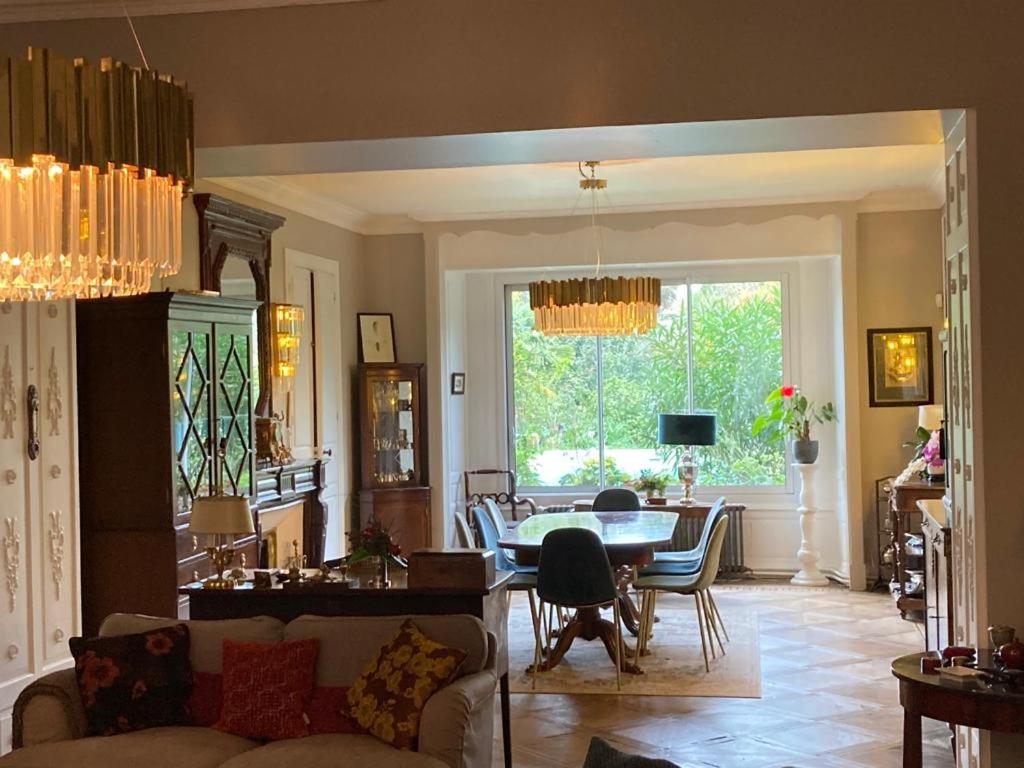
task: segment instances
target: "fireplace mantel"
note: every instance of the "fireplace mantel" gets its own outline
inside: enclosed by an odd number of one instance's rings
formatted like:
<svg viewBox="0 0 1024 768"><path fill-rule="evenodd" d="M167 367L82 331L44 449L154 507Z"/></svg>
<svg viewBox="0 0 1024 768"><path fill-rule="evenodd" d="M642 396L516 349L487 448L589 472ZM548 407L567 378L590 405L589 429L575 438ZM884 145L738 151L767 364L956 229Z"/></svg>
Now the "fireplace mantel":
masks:
<svg viewBox="0 0 1024 768"><path fill-rule="evenodd" d="M299 501L303 502L303 552L306 556L308 567L318 567L323 562L326 542L326 525L329 512L321 496L325 485L325 467L331 459L325 457L313 459L298 460L285 465L267 467L256 470L257 487L254 507L257 512L257 526L263 514ZM257 531L262 540L262 529Z"/></svg>

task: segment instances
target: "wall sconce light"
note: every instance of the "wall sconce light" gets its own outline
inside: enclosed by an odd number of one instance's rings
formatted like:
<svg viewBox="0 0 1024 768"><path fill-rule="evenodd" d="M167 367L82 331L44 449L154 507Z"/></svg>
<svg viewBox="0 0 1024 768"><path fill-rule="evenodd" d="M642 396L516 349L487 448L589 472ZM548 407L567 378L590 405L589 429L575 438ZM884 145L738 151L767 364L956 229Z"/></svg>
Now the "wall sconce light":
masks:
<svg viewBox="0 0 1024 768"><path fill-rule="evenodd" d="M272 304L273 326L273 365L274 375L281 378L294 378L299 360L299 350L301 339L304 316L304 311L301 306L286 304Z"/></svg>

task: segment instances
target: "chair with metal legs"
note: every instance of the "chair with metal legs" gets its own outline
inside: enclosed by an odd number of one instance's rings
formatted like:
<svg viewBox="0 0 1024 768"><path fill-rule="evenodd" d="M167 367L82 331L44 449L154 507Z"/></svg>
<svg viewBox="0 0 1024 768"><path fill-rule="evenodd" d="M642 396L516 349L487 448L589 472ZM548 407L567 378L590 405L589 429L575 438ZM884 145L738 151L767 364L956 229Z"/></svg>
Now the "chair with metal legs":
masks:
<svg viewBox="0 0 1024 768"><path fill-rule="evenodd" d="M687 575L697 573L700 569L710 537L716 523L726 514L724 497L719 497L712 505L706 517L699 542L693 549L682 551L654 552L654 562L644 568L642 572L647 574L660 573L665 573L673 575Z"/></svg>
<svg viewBox="0 0 1024 768"><path fill-rule="evenodd" d="M495 552L495 569L502 571L512 571L514 575L507 588L507 597L510 605L513 592L525 591L528 597L535 639L535 643L539 644L541 635L541 615L535 600L535 591L537 586L538 566L525 566L517 564L508 559L504 549L499 546L500 537L487 511L481 506L475 506L472 510L474 525L484 548Z"/></svg>
<svg viewBox="0 0 1024 768"><path fill-rule="evenodd" d="M658 591L693 596L695 600L698 622L706 671L710 671L708 656L709 645L712 658L716 658L715 643L716 639L722 655L726 653L719 634L720 616L711 596L710 589L717 575L729 518L723 516L715 525L708 542L706 554L698 573L689 575L672 575L660 574L642 575L633 585L642 596L640 623L636 647L635 663L639 664L640 658L648 646L656 608Z"/></svg>
<svg viewBox="0 0 1024 768"><path fill-rule="evenodd" d="M588 529L577 528L553 529L544 536L540 551L537 578L537 590L542 614L545 603L555 606L556 610L598 608L611 605L614 611L616 682L621 691L621 669L623 657L623 643L616 582L605 547L597 533ZM538 637L533 668L533 686L536 687L536 677L541 661L541 645Z"/></svg>

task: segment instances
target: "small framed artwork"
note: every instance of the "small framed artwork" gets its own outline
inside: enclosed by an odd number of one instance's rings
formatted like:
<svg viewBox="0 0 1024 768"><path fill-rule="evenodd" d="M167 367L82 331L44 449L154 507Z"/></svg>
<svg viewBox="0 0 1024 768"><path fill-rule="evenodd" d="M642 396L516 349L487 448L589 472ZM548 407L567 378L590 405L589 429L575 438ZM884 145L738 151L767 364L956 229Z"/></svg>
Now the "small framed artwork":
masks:
<svg viewBox="0 0 1024 768"><path fill-rule="evenodd" d="M867 330L869 387L869 406L876 407L916 406L931 404L934 398L932 351L932 329L927 327L871 329Z"/></svg>
<svg viewBox="0 0 1024 768"><path fill-rule="evenodd" d="M393 317L391 313L357 313L357 322L359 333L359 361L363 363L396 363L396 356L393 323Z"/></svg>
<svg viewBox="0 0 1024 768"><path fill-rule="evenodd" d="M466 373L461 372L451 374L451 395L465 395Z"/></svg>

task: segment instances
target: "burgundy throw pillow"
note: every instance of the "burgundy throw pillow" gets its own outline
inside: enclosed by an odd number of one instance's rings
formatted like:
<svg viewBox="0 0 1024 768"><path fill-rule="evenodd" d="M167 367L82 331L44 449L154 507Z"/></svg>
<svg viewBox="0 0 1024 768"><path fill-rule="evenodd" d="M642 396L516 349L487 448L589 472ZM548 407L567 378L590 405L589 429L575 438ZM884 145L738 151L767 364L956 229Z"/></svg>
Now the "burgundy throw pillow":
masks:
<svg viewBox="0 0 1024 768"><path fill-rule="evenodd" d="M186 725L190 722L186 705L192 690L192 672L189 658L190 640L187 625L180 624L136 634L94 638L71 637L69 644L75 663L76 677L91 732L96 735L109 735L160 726Z"/></svg>
<svg viewBox="0 0 1024 768"><path fill-rule="evenodd" d="M222 703L220 718L214 727L225 732L251 739L281 740L311 735L307 713L313 692L319 643L316 639L297 640L273 644L238 643L225 639L223 643L223 670Z"/></svg>
<svg viewBox="0 0 1024 768"><path fill-rule="evenodd" d="M223 675L218 673L208 673L193 671L193 690L187 704L187 708L193 725L204 727L213 727L220 718L222 706L222 695Z"/></svg>

